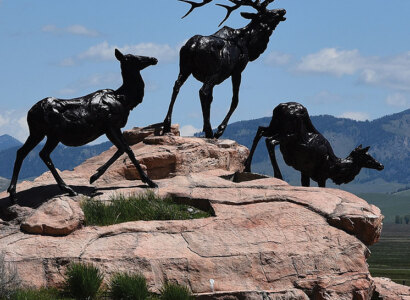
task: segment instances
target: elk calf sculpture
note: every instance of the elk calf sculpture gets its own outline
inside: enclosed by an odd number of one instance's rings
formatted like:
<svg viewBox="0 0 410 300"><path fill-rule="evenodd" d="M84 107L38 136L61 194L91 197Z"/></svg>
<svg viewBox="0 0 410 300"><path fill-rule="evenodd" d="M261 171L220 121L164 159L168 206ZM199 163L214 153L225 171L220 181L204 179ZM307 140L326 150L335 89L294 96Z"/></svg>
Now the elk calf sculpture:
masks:
<svg viewBox="0 0 410 300"><path fill-rule="evenodd" d="M30 134L23 146L18 150L11 181L8 191L12 200L16 201L16 185L20 169L23 161L30 151L46 136L47 140L39 155L51 172L60 188L71 195L76 195L75 191L66 184L59 175L50 158L50 154L60 142L68 146L79 146L87 144L104 134L119 149L90 179L90 184L98 179L106 170L112 164L125 152L129 157L138 171L142 181L152 187L158 186L145 174L130 148L123 137L121 130L126 124L130 111L142 102L144 94L144 82L139 71L149 66L157 64L157 59L153 58L128 54L124 55L116 48L115 57L120 61L123 80L123 84L118 90L103 89L83 97L67 100L63 100L50 97L44 99L35 104L28 112L27 119Z"/></svg>
<svg viewBox="0 0 410 300"><path fill-rule="evenodd" d="M278 166L275 155L275 146L279 144L281 152L287 165L291 166L301 172L301 182L302 186L310 186L310 179L317 182L320 187L325 187L327 178L332 179L338 185L352 181L362 168L367 168L379 170L379 171L384 169L383 165L377 161L367 152L370 147L362 148L361 144L348 155L345 159L339 158L335 155L331 146L327 139L315 129L311 121L307 110L303 105L293 102L279 104L273 111L272 119L268 127L259 126L249 156L245 162L245 171L250 172L252 157L259 141L261 137L266 137L266 144L274 171L274 176L282 180L282 175Z"/></svg>
<svg viewBox="0 0 410 300"><path fill-rule="evenodd" d="M262 2L258 0L229 0L235 6L216 4L227 9L227 15L220 25L227 19L233 11L243 6L248 6L256 9L258 13L241 13L242 17L252 20L247 26L239 29L234 29L226 26L210 36L195 35L180 49L180 72L174 86L171 100L168 111L163 123L164 127L163 133L170 132L171 118L174 104L181 87L191 74L204 85L199 92L203 116L203 130L207 138L219 138L223 133L231 116L236 108L239 100L238 96L241 80L241 74L248 62L256 60L266 49L271 35L279 23L286 20L285 15L286 11L282 9L267 10L267 6L275 0L266 0ZM231 105L228 113L214 135L210 122L210 110L213 97L213 88L230 77L232 78L233 95ZM185 0L179 0L191 4L191 8L184 17L190 13L196 8L212 2L212 0L205 0L201 3Z"/></svg>

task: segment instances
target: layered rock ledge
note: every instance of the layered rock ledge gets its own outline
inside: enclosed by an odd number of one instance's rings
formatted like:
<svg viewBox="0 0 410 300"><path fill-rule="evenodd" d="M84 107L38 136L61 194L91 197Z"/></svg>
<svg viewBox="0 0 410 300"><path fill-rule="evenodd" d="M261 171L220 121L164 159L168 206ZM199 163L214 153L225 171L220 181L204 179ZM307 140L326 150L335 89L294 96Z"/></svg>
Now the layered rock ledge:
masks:
<svg viewBox="0 0 410 300"><path fill-rule="evenodd" d="M152 291L157 291L166 280L187 285L202 299L370 299L375 289L375 282L369 273L366 259L369 254L367 246L377 242L380 235L383 217L378 208L349 193L334 189L293 187L280 180L257 175L240 173L249 150L231 141L170 136L142 136L143 141L131 146L137 158L147 169L149 174L160 186L154 191L161 196L172 195L176 201L187 203L200 208L212 208L216 216L204 219L179 221L138 221L103 227L84 227L75 231L64 237L46 231L48 221L39 221L37 207L67 201L79 202L86 196L93 196L104 201L119 193L127 194L143 192L146 188L124 155L93 185L88 184L89 177L116 151L111 149L85 162L74 170L62 172L62 176L80 195L69 199L56 188L54 180L48 172L33 181L18 185L18 205L6 208L8 200L5 193L0 194L1 217L4 221L0 228L0 251L6 252L6 259L15 263L23 281L32 286L55 286L62 283L65 266L72 261L91 262L99 266L108 277L116 271L132 271L144 273ZM42 235L28 234L20 229L19 225L32 223L43 229ZM74 219L70 214L76 210L66 207L66 216L59 224ZM27 232L27 225L20 225Z"/></svg>

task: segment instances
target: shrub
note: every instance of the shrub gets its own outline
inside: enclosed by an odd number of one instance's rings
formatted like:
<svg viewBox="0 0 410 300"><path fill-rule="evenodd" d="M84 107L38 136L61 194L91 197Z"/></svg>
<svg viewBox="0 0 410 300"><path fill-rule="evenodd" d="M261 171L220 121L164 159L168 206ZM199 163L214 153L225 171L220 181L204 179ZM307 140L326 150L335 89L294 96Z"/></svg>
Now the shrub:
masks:
<svg viewBox="0 0 410 300"><path fill-rule="evenodd" d="M147 286L145 276L141 275L134 274L132 275L124 273L117 273L111 278L110 283L110 295L113 300L121 300L119 299L128 300L143 300L147 299L150 295Z"/></svg>
<svg viewBox="0 0 410 300"><path fill-rule="evenodd" d="M9 299L12 294L20 285L20 281L17 272L16 267L10 263L5 261L5 256L4 252L0 252L0 299Z"/></svg>
<svg viewBox="0 0 410 300"><path fill-rule="evenodd" d="M66 289L69 294L76 299L95 299L97 295L103 279L103 275L98 268L91 264L73 263L67 267L66 276Z"/></svg>
<svg viewBox="0 0 410 300"><path fill-rule="evenodd" d="M126 198L122 195L113 198L108 204L92 198L87 199L82 202L82 208L84 212L86 225L93 225L104 226L132 221L143 220L147 221L152 220L180 220L202 218L211 216L211 214L187 205L177 204L170 198L161 198L157 196L151 191Z"/></svg>
<svg viewBox="0 0 410 300"><path fill-rule="evenodd" d="M195 298L194 297L188 287L175 284L171 283L165 283L161 290L161 294L160 299L163 300L192 300Z"/></svg>
<svg viewBox="0 0 410 300"><path fill-rule="evenodd" d="M58 290L54 289L44 289L44 288L39 290L27 289L16 290L13 294L10 299L13 300L49 300L62 299L59 294Z"/></svg>

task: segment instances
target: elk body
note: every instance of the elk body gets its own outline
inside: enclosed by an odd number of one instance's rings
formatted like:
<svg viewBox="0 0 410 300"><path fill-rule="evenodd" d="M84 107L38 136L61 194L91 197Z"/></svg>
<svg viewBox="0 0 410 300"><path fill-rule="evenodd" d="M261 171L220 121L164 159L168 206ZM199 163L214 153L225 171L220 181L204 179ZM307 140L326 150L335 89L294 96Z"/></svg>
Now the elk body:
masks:
<svg viewBox="0 0 410 300"><path fill-rule="evenodd" d="M331 146L327 139L315 129L311 121L307 110L303 105L293 102L279 104L273 111L272 119L268 127L259 126L249 156L245 162L245 171L250 172L252 157L259 141L262 137L266 137L266 144L274 171L274 176L282 180L282 175L278 166L275 155L275 146L280 144L280 150L287 165L291 166L301 172L301 182L302 186L310 186L310 179L317 182L320 187L325 187L328 178L338 185L352 181L362 168L367 168L379 170L379 171L384 169L383 165L374 159L368 152L370 147L362 148L361 145L355 149L345 158L339 158L335 155Z"/></svg>
<svg viewBox="0 0 410 300"><path fill-rule="evenodd" d="M114 55L120 61L123 80L123 84L118 90L103 89L83 97L67 100L63 100L50 97L44 99L35 104L28 112L27 119L30 134L23 146L18 150L11 181L8 191L12 200L16 201L16 185L20 169L23 161L30 151L46 137L46 142L39 155L51 172L60 188L71 195L76 195L75 191L67 185L59 175L50 158L50 154L60 142L68 146L79 146L87 144L104 134L119 149L90 179L90 184L98 179L106 170L112 164L125 152L129 157L139 172L142 181L152 187L157 186L142 170L131 149L123 137L121 130L126 124L130 111L142 102L144 94L144 82L139 71L157 63L157 59L129 54L123 55L117 48Z"/></svg>
<svg viewBox="0 0 410 300"><path fill-rule="evenodd" d="M249 6L257 10L257 13L241 13L242 17L252 20L247 26L239 29L234 29L226 26L210 36L197 35L190 38L180 51L180 71L174 86L171 100L168 111L163 123L165 133L170 131L172 113L174 104L181 87L191 74L204 85L199 92L203 116L203 130L207 138L219 138L223 133L231 116L238 105L241 80L241 74L249 62L257 59L266 49L271 35L279 23L285 20L286 11L282 9L267 10L267 5L275 0L266 0L262 3L258 0L230 0L235 6L218 5L226 8L228 12L222 24L234 10L242 6ZM210 121L210 110L213 97L213 88L230 77L232 81L233 95L230 109L214 135ZM184 0L179 0L192 4L191 8L184 17L194 9L208 3L213 0L205 0L201 3Z"/></svg>

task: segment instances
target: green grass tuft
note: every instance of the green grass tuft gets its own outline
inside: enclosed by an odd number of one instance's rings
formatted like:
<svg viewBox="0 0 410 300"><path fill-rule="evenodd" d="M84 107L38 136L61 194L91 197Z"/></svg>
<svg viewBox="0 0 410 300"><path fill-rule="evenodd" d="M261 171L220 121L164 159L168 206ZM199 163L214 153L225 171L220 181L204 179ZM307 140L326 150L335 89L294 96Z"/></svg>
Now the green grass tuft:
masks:
<svg viewBox="0 0 410 300"><path fill-rule="evenodd" d="M142 275L122 273L117 273L111 278L110 283L110 295L113 300L143 300L147 299L150 295L147 285L145 277Z"/></svg>
<svg viewBox="0 0 410 300"><path fill-rule="evenodd" d="M10 300L48 300L65 299L69 299L67 298L63 298L60 294L60 292L56 289L49 289L43 288L38 290L30 289L22 289L16 290L10 298Z"/></svg>
<svg viewBox="0 0 410 300"><path fill-rule="evenodd" d="M194 297L188 287L182 286L176 284L170 283L165 283L160 292L161 292L160 299L163 300L192 300L195 298Z"/></svg>
<svg viewBox="0 0 410 300"><path fill-rule="evenodd" d="M103 275L98 268L91 264L73 263L68 266L66 273L66 289L69 294L76 299L94 299L96 298L103 280Z"/></svg>
<svg viewBox="0 0 410 300"><path fill-rule="evenodd" d="M143 220L147 221L154 220L180 220L204 218L212 216L210 212L205 212L196 208L187 205L175 203L171 198L160 198L151 191L126 198L122 195L116 197L107 203L91 198L87 199L82 202L82 206L85 216L85 224L89 225L106 226L125 222Z"/></svg>

